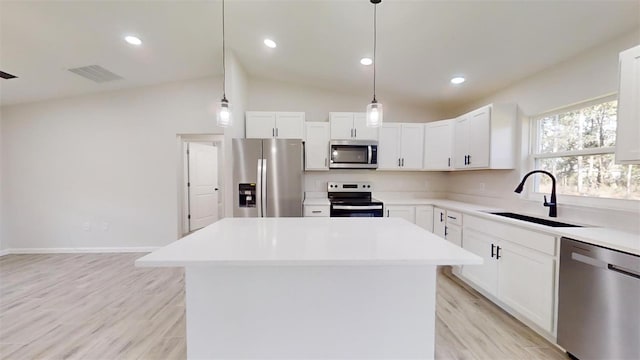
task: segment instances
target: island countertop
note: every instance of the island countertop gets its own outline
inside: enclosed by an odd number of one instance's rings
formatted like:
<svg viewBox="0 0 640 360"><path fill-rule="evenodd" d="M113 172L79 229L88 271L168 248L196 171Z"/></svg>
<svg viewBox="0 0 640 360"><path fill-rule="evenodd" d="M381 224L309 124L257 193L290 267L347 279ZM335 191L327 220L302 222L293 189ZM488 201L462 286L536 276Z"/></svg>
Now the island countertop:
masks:
<svg viewBox="0 0 640 360"><path fill-rule="evenodd" d="M152 267L218 266L271 266L380 265L470 265L483 263L481 258L403 219L397 218L308 218L226 218L184 237L137 260L135 266Z"/></svg>

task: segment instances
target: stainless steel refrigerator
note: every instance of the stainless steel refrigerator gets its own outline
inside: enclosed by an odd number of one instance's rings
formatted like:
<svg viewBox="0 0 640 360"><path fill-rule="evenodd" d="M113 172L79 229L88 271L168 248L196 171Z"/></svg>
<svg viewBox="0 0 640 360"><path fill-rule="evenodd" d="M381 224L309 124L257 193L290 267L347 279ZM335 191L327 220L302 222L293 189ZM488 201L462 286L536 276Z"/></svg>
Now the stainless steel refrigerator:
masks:
<svg viewBox="0 0 640 360"><path fill-rule="evenodd" d="M234 185L234 217L301 217L303 197L302 185L303 177L303 148L301 140L266 139L233 139Z"/></svg>

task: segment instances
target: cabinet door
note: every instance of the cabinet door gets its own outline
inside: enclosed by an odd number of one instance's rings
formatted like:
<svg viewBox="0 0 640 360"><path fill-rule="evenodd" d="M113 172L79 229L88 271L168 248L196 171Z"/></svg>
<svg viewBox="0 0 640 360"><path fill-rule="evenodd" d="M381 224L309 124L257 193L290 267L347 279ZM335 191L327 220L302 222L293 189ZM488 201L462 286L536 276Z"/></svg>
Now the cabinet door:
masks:
<svg viewBox="0 0 640 360"><path fill-rule="evenodd" d="M392 205L390 206L385 206L386 210L386 217L398 217L403 218L407 220L412 223L415 223L415 206L402 206Z"/></svg>
<svg viewBox="0 0 640 360"><path fill-rule="evenodd" d="M451 224L446 224L445 231L445 239L458 246L462 247L462 228L459 226Z"/></svg>
<svg viewBox="0 0 640 360"><path fill-rule="evenodd" d="M246 112L245 127L246 138L262 139L267 138L271 138L275 136L275 128L276 116L275 112L256 112L252 111L250 112Z"/></svg>
<svg viewBox="0 0 640 360"><path fill-rule="evenodd" d="M305 112L276 112L276 137L282 139L304 139L304 128Z"/></svg>
<svg viewBox="0 0 640 360"><path fill-rule="evenodd" d="M484 261L482 265L465 265L462 269L462 275L466 278L494 296L497 295L498 271L498 262L495 258L491 256L492 244L496 245L496 241L487 235L474 231L473 229L465 228L464 235L462 241L462 247L467 250L483 258Z"/></svg>
<svg viewBox="0 0 640 360"><path fill-rule="evenodd" d="M431 206L417 206L415 209L415 221L417 225L433 233L433 220L434 208Z"/></svg>
<svg viewBox="0 0 640 360"><path fill-rule="evenodd" d="M353 126L353 113L349 112L331 112L329 118L330 116L330 138L333 140L348 140L353 139L354 135Z"/></svg>
<svg viewBox="0 0 640 360"><path fill-rule="evenodd" d="M490 144L491 108L488 106L474 111L470 114L468 124L466 129L468 145L468 154L467 168L489 168Z"/></svg>
<svg viewBox="0 0 640 360"><path fill-rule="evenodd" d="M380 127L378 153L378 170L384 170L393 169L395 170L400 169L401 162L400 155L400 147L401 125L397 123L393 124L385 123Z"/></svg>
<svg viewBox="0 0 640 360"><path fill-rule="evenodd" d="M353 113L354 134L356 139L361 140L379 140L379 132L378 128L370 127L366 127L366 113L361 113Z"/></svg>
<svg viewBox="0 0 640 360"><path fill-rule="evenodd" d="M468 144L469 140L468 135L468 125L470 119L468 115L464 115L456 118L454 126L453 166L457 169L463 169L467 167L466 162L466 157L468 154Z"/></svg>
<svg viewBox="0 0 640 360"><path fill-rule="evenodd" d="M329 135L330 131L328 122L306 122L305 160L305 170L329 170L328 164L329 146Z"/></svg>
<svg viewBox="0 0 640 360"><path fill-rule="evenodd" d="M616 149L615 158L616 163L640 163L640 45L620 53L619 91L618 95Z"/></svg>
<svg viewBox="0 0 640 360"><path fill-rule="evenodd" d="M424 128L424 124L408 124L406 123L401 125L400 147L401 163L401 168L404 170L418 170L422 169L423 165Z"/></svg>
<svg viewBox="0 0 640 360"><path fill-rule="evenodd" d="M553 324L554 302L555 264L552 257L507 241L499 242L500 249L499 256L498 298L506 304L538 325L546 331L552 332Z"/></svg>
<svg viewBox="0 0 640 360"><path fill-rule="evenodd" d="M452 150L454 131L453 133L455 119L451 119L429 123L425 124L424 137L424 169L429 170L450 170L452 167Z"/></svg>
<svg viewBox="0 0 640 360"><path fill-rule="evenodd" d="M433 217L433 233L439 236L444 239L445 237L446 214L446 210L436 207L435 206Z"/></svg>

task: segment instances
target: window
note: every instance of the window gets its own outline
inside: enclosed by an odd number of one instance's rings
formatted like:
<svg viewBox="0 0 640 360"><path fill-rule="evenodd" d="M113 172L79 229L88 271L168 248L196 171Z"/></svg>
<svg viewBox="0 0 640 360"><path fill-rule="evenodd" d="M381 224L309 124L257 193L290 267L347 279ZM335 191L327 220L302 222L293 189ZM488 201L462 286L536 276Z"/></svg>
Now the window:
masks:
<svg viewBox="0 0 640 360"><path fill-rule="evenodd" d="M534 117L533 123L535 136L533 156L534 168L548 171L554 174L557 180L556 189L558 194L578 196L640 200L640 165L620 165L614 163L616 128L617 100L613 97L608 97ZM545 176L536 177L534 192L548 193L551 191L551 180Z"/></svg>

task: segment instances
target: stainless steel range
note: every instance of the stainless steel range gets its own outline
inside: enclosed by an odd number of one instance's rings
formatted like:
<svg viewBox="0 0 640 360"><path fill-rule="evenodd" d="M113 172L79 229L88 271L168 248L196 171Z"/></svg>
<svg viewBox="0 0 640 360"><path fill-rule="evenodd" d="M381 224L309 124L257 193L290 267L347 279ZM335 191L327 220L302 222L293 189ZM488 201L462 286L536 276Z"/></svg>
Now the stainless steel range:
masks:
<svg viewBox="0 0 640 360"><path fill-rule="evenodd" d="M383 203L371 197L371 193L373 189L371 182L350 182L346 183L340 182L328 182L328 197L331 203L330 214L331 217L383 217Z"/></svg>

